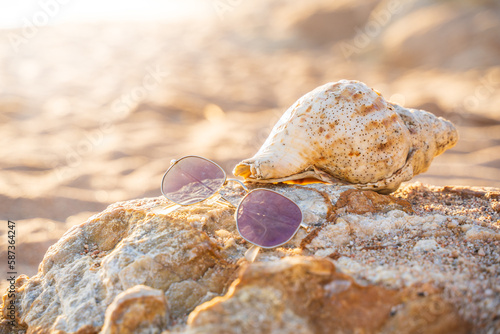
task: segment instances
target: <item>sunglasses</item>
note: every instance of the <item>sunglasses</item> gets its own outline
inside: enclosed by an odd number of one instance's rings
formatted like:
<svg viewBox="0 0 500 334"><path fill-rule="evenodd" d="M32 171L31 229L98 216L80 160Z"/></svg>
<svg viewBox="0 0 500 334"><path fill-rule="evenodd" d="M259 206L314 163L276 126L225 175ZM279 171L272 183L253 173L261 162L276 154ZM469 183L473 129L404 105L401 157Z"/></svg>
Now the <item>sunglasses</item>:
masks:
<svg viewBox="0 0 500 334"><path fill-rule="evenodd" d="M258 253L260 248L275 248L288 242L296 233L302 224L303 217L302 212L297 204L280 193L267 189L260 188L249 191L247 187L238 179L227 179L226 174L222 168L214 162L205 158L197 156L186 156L173 161L163 177L161 187L162 194L169 200L179 206L187 206L201 202L217 194L231 206L236 208L235 217L237 229L241 237L254 245L244 254L248 261L253 263ZM229 180L239 183L247 194L242 198L237 207L219 193L221 189Z"/></svg>

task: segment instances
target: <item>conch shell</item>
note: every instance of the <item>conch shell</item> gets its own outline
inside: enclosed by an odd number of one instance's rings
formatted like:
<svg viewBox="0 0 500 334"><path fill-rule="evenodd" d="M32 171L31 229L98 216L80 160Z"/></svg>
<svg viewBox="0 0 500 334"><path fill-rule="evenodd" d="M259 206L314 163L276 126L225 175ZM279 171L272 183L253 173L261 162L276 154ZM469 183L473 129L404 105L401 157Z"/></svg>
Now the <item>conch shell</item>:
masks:
<svg viewBox="0 0 500 334"><path fill-rule="evenodd" d="M335 83L327 83L304 95L289 108L274 127L264 144L254 156L239 163L233 170L233 175L245 177L245 181L270 183L291 181L298 182L313 179L329 183L339 183L350 184L360 189L374 190L381 193L389 193L397 189L401 183L428 169L433 158L455 145L458 139L458 133L452 123L423 110L407 109L386 101L380 94L359 81L342 80Z"/></svg>

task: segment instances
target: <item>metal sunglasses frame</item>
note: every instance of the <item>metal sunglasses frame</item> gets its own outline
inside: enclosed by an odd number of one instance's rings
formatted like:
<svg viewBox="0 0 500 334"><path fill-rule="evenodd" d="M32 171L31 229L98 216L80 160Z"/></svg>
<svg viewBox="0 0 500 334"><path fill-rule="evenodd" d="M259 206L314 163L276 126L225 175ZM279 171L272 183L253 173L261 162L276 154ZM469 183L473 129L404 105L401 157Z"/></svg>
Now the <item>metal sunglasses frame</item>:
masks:
<svg viewBox="0 0 500 334"><path fill-rule="evenodd" d="M164 197L176 204L183 206L187 206L199 203L204 201L218 193L223 186L227 185L228 181L233 181L239 183L248 194L250 190L240 180L228 178L226 173L222 167L213 161L209 159L200 156L194 155L187 155L189 156L184 156L178 159L175 159L170 162L170 166L164 174L162 178L161 185L161 191ZM224 177L224 181L221 185L218 190L208 197L199 201L188 204L184 204L178 203L170 199L163 191L163 183L166 176L173 167L181 161L188 158L198 158L206 161L214 165L220 169L223 173ZM223 200L232 206L235 207L231 202L219 194Z"/></svg>
<svg viewBox="0 0 500 334"><path fill-rule="evenodd" d="M303 215L302 211L294 201L283 195L275 191L269 189L261 188L257 188L250 191L241 199L235 212L235 217L236 225L238 232L242 238L254 245L256 245L261 248L268 249L270 249L278 247L283 245L289 242L296 234L298 230L299 230L303 223ZM240 207L243 202L247 196L248 196L255 191L265 191L274 193L286 198L287 199L294 203L298 207L301 214L301 221L293 233L290 238L283 242L274 246L269 247L258 245L244 237L239 228L237 216Z"/></svg>
<svg viewBox="0 0 500 334"><path fill-rule="evenodd" d="M229 178L223 168L212 160L196 155L188 155L180 158L172 160L169 167L162 177L161 186L161 192L165 198L179 206L190 206L204 201L217 194L228 204L232 207L236 209L234 217L235 217L236 225L238 232L242 238L253 245L245 254L245 256L249 262L253 262L259 251L259 248L270 249L281 246L289 242L294 237L301 226L307 229L307 227L303 222L303 215L302 211L295 202L282 194L272 190L263 188L257 188L250 191L240 180ZM237 216L240 207L246 197L255 191L268 191L279 195L293 202L298 207L301 214L301 222L289 239L277 245L269 247L259 245L249 240L243 236L239 228ZM217 190L211 195L199 201L187 204L178 203L170 199L163 191L163 184L166 176L173 167L181 161L188 158L197 158L202 159L216 166L223 172L224 180ZM246 194L239 202L237 206L236 206L218 192L230 181L237 182L245 190Z"/></svg>

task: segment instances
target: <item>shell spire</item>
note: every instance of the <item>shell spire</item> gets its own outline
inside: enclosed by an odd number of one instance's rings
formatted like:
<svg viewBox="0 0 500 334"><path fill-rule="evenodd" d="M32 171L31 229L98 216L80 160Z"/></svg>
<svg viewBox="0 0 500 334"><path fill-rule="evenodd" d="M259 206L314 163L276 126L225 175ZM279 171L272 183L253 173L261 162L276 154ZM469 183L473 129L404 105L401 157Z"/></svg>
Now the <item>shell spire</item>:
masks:
<svg viewBox="0 0 500 334"><path fill-rule="evenodd" d="M298 182L312 178L323 182L351 184L362 189L371 189L384 193L388 193L398 188L401 182L409 180L415 175L427 170L433 157L454 146L458 139L457 131L450 122L421 110L410 110L387 102L380 94L359 81L342 80L335 83L329 83L319 87L303 96L284 113L258 152L252 158L241 161L233 170L234 175L244 177L247 182L275 182L294 181Z"/></svg>

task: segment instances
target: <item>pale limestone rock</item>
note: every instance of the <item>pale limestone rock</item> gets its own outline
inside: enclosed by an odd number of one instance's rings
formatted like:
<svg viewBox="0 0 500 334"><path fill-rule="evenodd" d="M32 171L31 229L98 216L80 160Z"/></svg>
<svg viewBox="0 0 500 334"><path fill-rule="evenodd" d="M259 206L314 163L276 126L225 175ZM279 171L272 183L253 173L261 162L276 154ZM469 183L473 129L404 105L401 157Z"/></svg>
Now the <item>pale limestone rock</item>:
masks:
<svg viewBox="0 0 500 334"><path fill-rule="evenodd" d="M195 207L190 213L181 210L170 216L155 215L150 212L151 207L166 204L162 199L134 201L112 205L104 212L91 218L85 223L71 229L54 245L50 248L39 268L39 272L21 287L19 295L19 322L31 330L38 328L40 332L59 331L63 333L72 333L84 329L97 332L103 326L106 309L121 292L141 284L164 292L166 297L176 308L171 312L175 315L189 313L206 296L221 294L230 283L236 262L228 260L233 252L240 255L235 248L223 250L201 229L186 221L186 214L206 226L214 221L221 227L227 226L234 230L232 216L226 211L211 210L201 206ZM91 249L96 248L98 254L86 253L85 244ZM194 296L190 299L181 297L192 292ZM201 211L202 215L197 215L197 211Z"/></svg>
<svg viewBox="0 0 500 334"><path fill-rule="evenodd" d="M413 248L414 251L424 252L425 251L433 251L438 249L440 247L439 246L436 241L437 240L431 239L425 239L417 242L415 246Z"/></svg>
<svg viewBox="0 0 500 334"><path fill-rule="evenodd" d="M500 232L489 228L485 228L480 226L470 226L472 227L468 228L466 233L465 238L468 241L479 240L500 240Z"/></svg>
<svg viewBox="0 0 500 334"><path fill-rule="evenodd" d="M492 198L467 192L448 193L445 188L430 190L421 185L404 186L394 197L356 190L351 187L320 184L288 185L265 185L291 198L308 214L304 217L308 230L301 229L291 241L279 248L261 251L256 263L247 266L243 255L250 245L237 234L232 207L209 201L161 214L168 201L160 198L147 199L118 203L70 230L47 252L37 275L31 278L20 276L16 282L16 298L3 296L2 314L6 315L11 301L17 304L17 328L32 333L65 333L162 332L200 333L204 332L247 333L319 333L363 331L373 333L417 332L421 330L431 333L468 331L483 333L500 329L497 312L500 307L498 251L498 213L494 211L467 210L457 206L456 214L450 214L450 209L439 205L444 202L473 203L488 208ZM240 188L227 186L222 191L229 200L236 202L244 195ZM0 333L12 333L5 319L0 324ZM431 249L436 251L412 251L420 248ZM474 196L474 201L467 201L468 196Z"/></svg>

